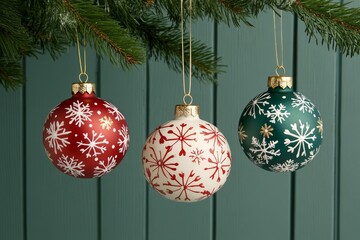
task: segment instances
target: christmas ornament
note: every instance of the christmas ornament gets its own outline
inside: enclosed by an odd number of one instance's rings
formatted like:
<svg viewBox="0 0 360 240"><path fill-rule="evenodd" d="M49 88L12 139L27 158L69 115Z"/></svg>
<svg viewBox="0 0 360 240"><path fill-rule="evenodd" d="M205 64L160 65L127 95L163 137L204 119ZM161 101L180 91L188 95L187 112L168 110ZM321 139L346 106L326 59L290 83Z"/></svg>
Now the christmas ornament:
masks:
<svg viewBox="0 0 360 240"><path fill-rule="evenodd" d="M144 146L142 157L142 164L145 178L154 189L166 198L177 201L196 201L204 199L210 196L220 189L225 182L230 172L231 162L231 154L229 146L226 139L217 127L199 118L199 107L195 105L176 105L176 118L159 126L149 136Z"/></svg>
<svg viewBox="0 0 360 240"><path fill-rule="evenodd" d="M43 143L48 156L51 161L59 170L68 175L80 178L87 178L100 177L114 169L118 165L125 155L129 144L129 138L128 127L125 118L114 105L95 96L95 87L93 83L74 83L72 86L72 97L62 102L50 111L44 125L43 132Z"/></svg>
<svg viewBox="0 0 360 240"><path fill-rule="evenodd" d="M302 94L293 90L292 78L283 76L271 76L268 80L268 91L260 94L249 102L241 115L238 128L240 143L245 153L250 160L258 166L269 171L280 172L287 172L294 171L303 167L313 160L313 159L319 151L323 136L323 123L319 112L313 103Z"/></svg>
<svg viewBox="0 0 360 240"><path fill-rule="evenodd" d="M96 97L94 83L87 83L88 77L86 73L86 62L85 39L84 42L84 68L82 64L80 53L79 40L77 43L80 68L79 83L72 84L72 97L62 102L50 111L45 121L43 129L43 144L47 154L52 163L62 172L68 175L79 178L89 178L100 177L111 171L118 165L125 155L129 144L129 135L127 123L124 117L113 104ZM84 77L85 82L81 81Z"/></svg>
<svg viewBox="0 0 360 240"><path fill-rule="evenodd" d="M199 118L199 107L196 105L192 105L191 86L191 41L191 12L192 0L189 1L190 33L189 89L186 88L184 69L184 37L183 0L181 0L182 58L182 76L184 92L183 105L177 105L175 109L176 118L161 125L154 130L147 139L143 149L142 158L142 165L145 178L154 189L163 196L171 200L183 202L194 202L207 198L219 190L225 182L230 172L231 164L231 154L229 146L226 139L217 127Z"/></svg>
<svg viewBox="0 0 360 240"><path fill-rule="evenodd" d="M277 67L275 71L277 75L268 77L268 91L260 94L249 102L242 113L240 118L238 130L240 142L247 157L258 166L266 170L276 172L292 172L303 167L313 160L316 155L319 151L323 136L323 123L319 112L313 103L302 94L293 90L293 78L285 76L285 69L283 66L284 53L282 27L282 11L280 11L282 63L279 65L276 35L276 24L275 13L273 10L275 50ZM283 71L283 75L278 74L279 69Z"/></svg>

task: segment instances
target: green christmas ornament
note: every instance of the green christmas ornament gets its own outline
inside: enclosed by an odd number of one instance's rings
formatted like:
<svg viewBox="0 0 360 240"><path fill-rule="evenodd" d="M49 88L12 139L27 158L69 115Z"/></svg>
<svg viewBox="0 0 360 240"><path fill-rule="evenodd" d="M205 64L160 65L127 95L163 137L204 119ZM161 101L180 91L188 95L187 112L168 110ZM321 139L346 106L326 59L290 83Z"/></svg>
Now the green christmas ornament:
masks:
<svg viewBox="0 0 360 240"><path fill-rule="evenodd" d="M316 155L319 151L323 136L323 123L319 112L313 103L302 94L293 90L293 81L292 77L282 76L270 76L268 79L268 91L261 93L249 102L242 113L239 123L238 131L240 143L247 157L256 165L266 170L276 172L293 172L303 167L313 160Z"/></svg>

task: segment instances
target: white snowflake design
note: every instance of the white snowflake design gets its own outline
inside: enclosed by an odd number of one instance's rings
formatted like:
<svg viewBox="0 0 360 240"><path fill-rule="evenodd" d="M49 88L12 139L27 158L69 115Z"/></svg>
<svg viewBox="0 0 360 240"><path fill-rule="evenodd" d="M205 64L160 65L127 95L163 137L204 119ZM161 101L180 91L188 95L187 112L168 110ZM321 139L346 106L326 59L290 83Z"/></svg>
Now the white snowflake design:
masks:
<svg viewBox="0 0 360 240"><path fill-rule="evenodd" d="M271 170L275 172L293 172L298 169L299 165L299 163L295 163L294 160L290 159L289 160L285 160L287 161L283 163L282 164L278 163L275 165L271 165L270 170Z"/></svg>
<svg viewBox="0 0 360 240"><path fill-rule="evenodd" d="M70 131L66 131L64 127L64 121L60 122L56 121L51 123L49 128L45 128L48 135L44 140L48 141L49 147L54 149L55 154L57 154L57 150L61 151L62 153L62 148L66 147L66 146L71 143L68 141L68 137L65 136L72 132Z"/></svg>
<svg viewBox="0 0 360 240"><path fill-rule="evenodd" d="M313 103L308 100L305 96L300 93L293 92L296 97L297 98L291 98L292 102L292 107L297 108L299 108L300 111L304 113L305 111L309 113L311 113L313 112L315 107Z"/></svg>
<svg viewBox="0 0 360 240"><path fill-rule="evenodd" d="M113 115L115 115L115 120L119 120L117 121L123 120L125 119L122 113L112 104L108 102L104 101L105 103L104 105L107 109L108 107L108 112Z"/></svg>
<svg viewBox="0 0 360 240"><path fill-rule="evenodd" d="M112 125L113 125L113 122L111 118L106 116L103 117L99 119L101 127L103 128L101 129L105 129L110 130Z"/></svg>
<svg viewBox="0 0 360 240"><path fill-rule="evenodd" d="M293 140L287 139L285 139L284 144L289 147L287 151L293 153L297 150L296 158L297 157L302 156L306 156L306 149L310 149L313 148L313 144L309 141L313 141L317 138L314 134L315 128L310 129L310 125L307 121L304 125L299 119L299 130L297 123L291 124L290 123L291 129L295 132L293 133L291 132L287 129L285 129L284 134L288 135L294 138ZM296 144L292 146L290 146L292 144Z"/></svg>
<svg viewBox="0 0 360 240"><path fill-rule="evenodd" d="M265 92L260 94L250 101L245 108L243 116L244 116L248 115L253 117L255 120L256 118L257 111L259 115L265 114L264 113L264 109L260 107L270 104L269 103L267 100L271 98L269 93Z"/></svg>
<svg viewBox="0 0 360 240"><path fill-rule="evenodd" d="M106 162L102 160L99 161L99 165L94 168L94 177L100 177L110 172L117 164L116 160L114 156L109 156L111 157L108 157Z"/></svg>
<svg viewBox="0 0 360 240"><path fill-rule="evenodd" d="M79 177L84 176L84 171L83 167L85 166L82 161L79 161L73 157L62 155L63 156L58 159L57 167L58 166L62 169L64 173L71 175L75 177Z"/></svg>
<svg viewBox="0 0 360 240"><path fill-rule="evenodd" d="M51 110L47 116L46 120L44 121L48 121L48 120L54 113L59 107L60 106L57 106L55 107Z"/></svg>
<svg viewBox="0 0 360 240"><path fill-rule="evenodd" d="M119 138L117 143L119 144L119 152L123 154L125 154L125 153L128 148L130 140L130 136L128 132L128 127L124 125L122 125L120 130L118 130L119 134L120 134L120 138Z"/></svg>
<svg viewBox="0 0 360 240"><path fill-rule="evenodd" d="M278 108L276 108L276 105L272 105L270 106L268 111L264 114L266 117L271 118L270 122L272 123L276 123L276 121L280 122L281 123L286 120L284 119L287 118L290 116L290 113L286 111L286 106L280 103L278 106Z"/></svg>
<svg viewBox="0 0 360 240"><path fill-rule="evenodd" d="M91 121L92 112L90 109L90 108L89 104L86 104L86 105L78 100L75 102L67 108L64 108L67 110L65 118L70 118L69 124L72 124L73 122L79 127L80 127L85 124L83 123L86 121Z"/></svg>
<svg viewBox="0 0 360 240"><path fill-rule="evenodd" d="M83 143L83 141L77 142L78 143L78 147L83 147L81 148L80 149L81 153L86 153L86 157L96 156L106 151L106 146L103 145L110 143L105 139L103 139L104 137L105 136L101 133L96 133L93 129L92 132L92 136L90 140L89 135L88 133L83 133L84 139L87 141Z"/></svg>
<svg viewBox="0 0 360 240"><path fill-rule="evenodd" d="M320 145L317 149L313 150L310 151L310 155L305 161L301 163L301 166L305 166L306 165L313 160L319 151L320 149Z"/></svg>
<svg viewBox="0 0 360 240"><path fill-rule="evenodd" d="M253 156L250 154L248 154L255 162L256 165L268 164L269 161L273 159L274 156L280 156L281 154L279 148L277 151L275 148L278 141L271 141L267 143L265 138L262 139L261 143L257 138L253 136L252 139L252 143L253 147L249 149L255 156Z"/></svg>

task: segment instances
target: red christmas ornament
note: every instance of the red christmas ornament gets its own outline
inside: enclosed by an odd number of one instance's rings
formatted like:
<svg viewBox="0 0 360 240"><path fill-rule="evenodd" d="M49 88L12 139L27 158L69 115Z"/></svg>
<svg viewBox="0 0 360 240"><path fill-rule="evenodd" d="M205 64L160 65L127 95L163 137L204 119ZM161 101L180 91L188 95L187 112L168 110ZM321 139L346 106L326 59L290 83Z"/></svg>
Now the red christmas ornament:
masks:
<svg viewBox="0 0 360 240"><path fill-rule="evenodd" d="M68 175L79 178L89 178L100 177L111 171L118 165L125 155L128 148L129 140L128 126L124 117L113 104L96 97L95 92L95 85L92 83L74 83L72 86L72 97L62 102L50 111L46 119L43 130L43 142L47 155L54 165L62 172Z"/></svg>

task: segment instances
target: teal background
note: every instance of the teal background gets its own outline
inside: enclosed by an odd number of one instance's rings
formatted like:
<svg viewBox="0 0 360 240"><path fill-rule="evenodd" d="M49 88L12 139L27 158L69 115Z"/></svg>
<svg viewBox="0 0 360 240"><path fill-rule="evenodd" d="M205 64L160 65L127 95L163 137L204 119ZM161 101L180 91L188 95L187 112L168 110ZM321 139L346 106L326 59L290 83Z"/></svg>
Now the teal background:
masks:
<svg viewBox="0 0 360 240"><path fill-rule="evenodd" d="M359 240L360 206L360 162L358 158L359 139L358 134L360 90L360 57L347 58L323 46L316 46L314 41L308 42L303 23L287 13L284 18L285 66L288 74L297 79L296 88L315 103L322 115L325 129L321 151L310 165L293 174L277 174L262 170L249 161L241 150L237 133L239 117L246 104L256 95L266 90L267 77L274 74L275 63L273 37L272 15L269 11L252 20L255 28L243 27L237 28L206 22L198 22L194 30L195 35L209 44L223 59L223 63L227 65L226 73L219 75L219 85L194 82L193 91L194 103L201 106L203 119L217 125L227 138L232 150L233 159L232 170L227 182L216 196L194 204L183 204L166 200L147 186L141 170L141 150L147 136L156 126L173 118L174 107L182 101L181 76L173 72L163 63L152 60L130 72L125 72L113 66L106 60L98 60L93 52L88 56L88 72L91 80L97 82L99 96L117 106L127 119L131 136L130 148L122 163L112 172L100 179L85 180L72 178L59 172L47 158L42 145L42 127L47 113L57 104L70 96L71 83L77 81L78 69L76 50L72 48L55 62L46 54L38 58L26 58L24 63L28 83L16 91L6 92L0 88L0 240L9 240L178 240L182 239L209 240ZM360 1L356 0L353 6L360 7Z"/></svg>

